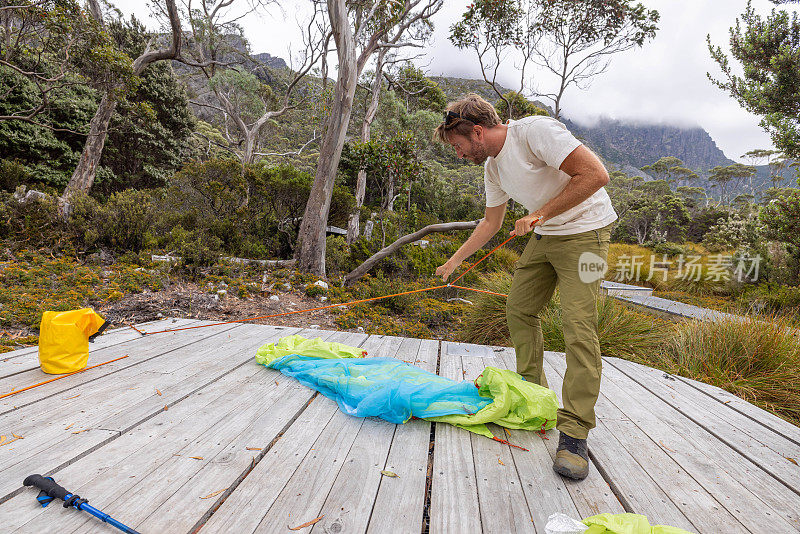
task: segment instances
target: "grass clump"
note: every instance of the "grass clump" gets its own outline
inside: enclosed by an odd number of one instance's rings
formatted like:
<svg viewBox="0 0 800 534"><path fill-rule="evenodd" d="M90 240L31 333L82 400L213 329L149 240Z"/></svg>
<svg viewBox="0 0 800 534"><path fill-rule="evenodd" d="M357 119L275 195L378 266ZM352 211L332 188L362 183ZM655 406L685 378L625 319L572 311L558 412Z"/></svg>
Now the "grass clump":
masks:
<svg viewBox="0 0 800 534"><path fill-rule="evenodd" d="M664 349L651 354L649 358L636 360L641 363L662 369L672 373L717 386L751 403L780 416L796 425L800 425L800 392L797 387L800 382L800 344L796 339L796 332L785 317L773 316L769 318L746 316L739 319L724 319L714 322L687 321L679 324L675 334L664 345Z"/></svg>
<svg viewBox="0 0 800 534"><path fill-rule="evenodd" d="M635 312L618 303L612 298L600 296L597 301L598 323L598 333L602 355L627 358L637 354L646 354L656 350L671 333L672 324L647 314ZM512 345L505 317L506 301L505 297L485 294L479 294L475 299L475 306L463 321L460 337L464 341L481 344L496 345ZM559 303L558 291L540 314L545 350L564 351L565 347L561 309ZM510 289L512 274L497 271L483 277L481 287L490 291L507 294Z"/></svg>

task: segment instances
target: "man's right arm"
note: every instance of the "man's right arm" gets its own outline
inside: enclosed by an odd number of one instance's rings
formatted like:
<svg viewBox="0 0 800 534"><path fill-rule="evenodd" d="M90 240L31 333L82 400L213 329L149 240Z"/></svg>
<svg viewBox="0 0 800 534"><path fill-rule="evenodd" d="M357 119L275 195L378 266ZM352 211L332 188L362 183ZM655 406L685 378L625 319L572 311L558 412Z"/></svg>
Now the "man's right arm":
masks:
<svg viewBox="0 0 800 534"><path fill-rule="evenodd" d="M460 264L482 247L499 231L503 224L506 208L506 202L500 205L492 207L486 207L484 217L467 240L462 245L445 264L437 268L436 275L441 277L445 282Z"/></svg>

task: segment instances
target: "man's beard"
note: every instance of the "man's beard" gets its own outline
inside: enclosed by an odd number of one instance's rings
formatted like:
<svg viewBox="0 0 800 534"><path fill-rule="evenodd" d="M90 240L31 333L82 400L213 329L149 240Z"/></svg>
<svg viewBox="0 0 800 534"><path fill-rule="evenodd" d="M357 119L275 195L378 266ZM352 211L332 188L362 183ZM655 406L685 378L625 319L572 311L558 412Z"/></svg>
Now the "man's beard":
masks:
<svg viewBox="0 0 800 534"><path fill-rule="evenodd" d="M471 144L471 149L472 153L470 159L476 164L483 164L488 157L488 153L486 149L485 145L479 145L473 141Z"/></svg>

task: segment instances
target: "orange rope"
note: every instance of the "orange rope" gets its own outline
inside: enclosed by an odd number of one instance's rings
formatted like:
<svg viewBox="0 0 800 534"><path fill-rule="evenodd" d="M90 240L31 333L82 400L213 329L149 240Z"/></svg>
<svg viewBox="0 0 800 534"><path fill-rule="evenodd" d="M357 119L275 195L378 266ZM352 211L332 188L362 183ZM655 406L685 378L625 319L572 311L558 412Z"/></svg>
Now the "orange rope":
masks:
<svg viewBox="0 0 800 534"><path fill-rule="evenodd" d="M373 301L415 293L424 292L447 287L446 285L442 285L432 287L404 292L343 303L329 305L310 309L290 311L277 314L262 316L246 319L240 319L233 321L221 322L209 324L151 332L142 332L142 334L147 335L170 332L228 324L253 321L260 319L274 318L288 315L322 310L337 307Z"/></svg>
<svg viewBox="0 0 800 534"><path fill-rule="evenodd" d="M491 291L473 288L461 286L450 284L450 287L454 287L454 288L467 290L477 292L489 294L504 297L508 297L508 295Z"/></svg>
<svg viewBox="0 0 800 534"><path fill-rule="evenodd" d="M72 375L116 361L129 357L126 355L121 357L98 364L70 373L41 382L6 394L0 395L0 399L46 384Z"/></svg>
<svg viewBox="0 0 800 534"><path fill-rule="evenodd" d="M451 285L459 280L468 273L472 269L483 261L497 250L516 237L513 233L509 238L494 248L480 259L473 264L465 271L460 276L453 280L450 284Z"/></svg>
<svg viewBox="0 0 800 534"><path fill-rule="evenodd" d="M145 333L138 329L135 325L131 324L130 327L140 334L143 335L145 335Z"/></svg>
<svg viewBox="0 0 800 534"><path fill-rule="evenodd" d="M377 297L323 306L309 309L292 311L275 314L215 323L180 328L149 332L145 332L138 329L131 325L136 331L143 335L148 335L186 330L237 323L254 321L256 320L274 318L313 311L318 311L338 307L381 300L393 297L429 291L448 287L452 287L500 296L507 297L506 295L489 291L452 285L500 248L516 237L513 233L510 237L495 247L472 265L463 273L450 284L403 292Z"/></svg>

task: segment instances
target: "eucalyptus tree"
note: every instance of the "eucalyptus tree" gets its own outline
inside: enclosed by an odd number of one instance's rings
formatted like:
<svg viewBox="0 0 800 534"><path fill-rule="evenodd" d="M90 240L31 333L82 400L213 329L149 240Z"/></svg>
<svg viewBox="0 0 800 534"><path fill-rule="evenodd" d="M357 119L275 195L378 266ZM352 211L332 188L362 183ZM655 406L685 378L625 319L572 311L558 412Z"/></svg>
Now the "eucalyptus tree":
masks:
<svg viewBox="0 0 800 534"><path fill-rule="evenodd" d="M267 76L258 76L243 67L254 62L238 43L247 43L238 20L271 4L272 0L258 0L245 3L232 0L201 0L194 5L189 0L182 11L192 34L183 36L187 43L184 63L195 67L206 81L207 91L193 100L193 104L214 110L221 118L220 131L226 141L224 148L236 155L244 166L253 162L259 151L258 141L263 129L281 116L318 96L310 83L305 83L306 77L326 54L330 31L320 4L312 3L313 9L307 18L300 23L301 49L294 57L289 57L289 68L268 71L278 91L262 80ZM268 68L263 65L256 65L256 71ZM238 6L242 11L233 11Z"/></svg>
<svg viewBox="0 0 800 534"><path fill-rule="evenodd" d="M550 99L554 105L554 117L560 118L563 95L572 84L581 90L587 88L592 79L606 70L612 55L643 45L654 38L658 29L659 13L631 0L477 0L470 4L459 22L451 26L450 38L456 47L472 49L476 53L486 82L490 84L514 116L514 110L501 92L497 83L498 71L506 56L511 54L516 60L515 66L519 74L519 94L532 94ZM536 65L555 78L558 85L551 91L543 91L533 88L529 78L528 64Z"/></svg>
<svg viewBox="0 0 800 534"><path fill-rule="evenodd" d="M345 0L327 0L326 8L336 48L338 64L337 80L334 89L330 113L320 148L320 154L314 181L299 233L297 251L298 268L321 276L325 275L325 261L326 229L334 183L353 108L353 102L358 79L374 53L383 48L396 48L407 46L407 39L413 39L430 32L432 27L431 17L439 11L443 4L443 0L362 0L349 2ZM318 5L323 3L319 0L314 0Z"/></svg>

